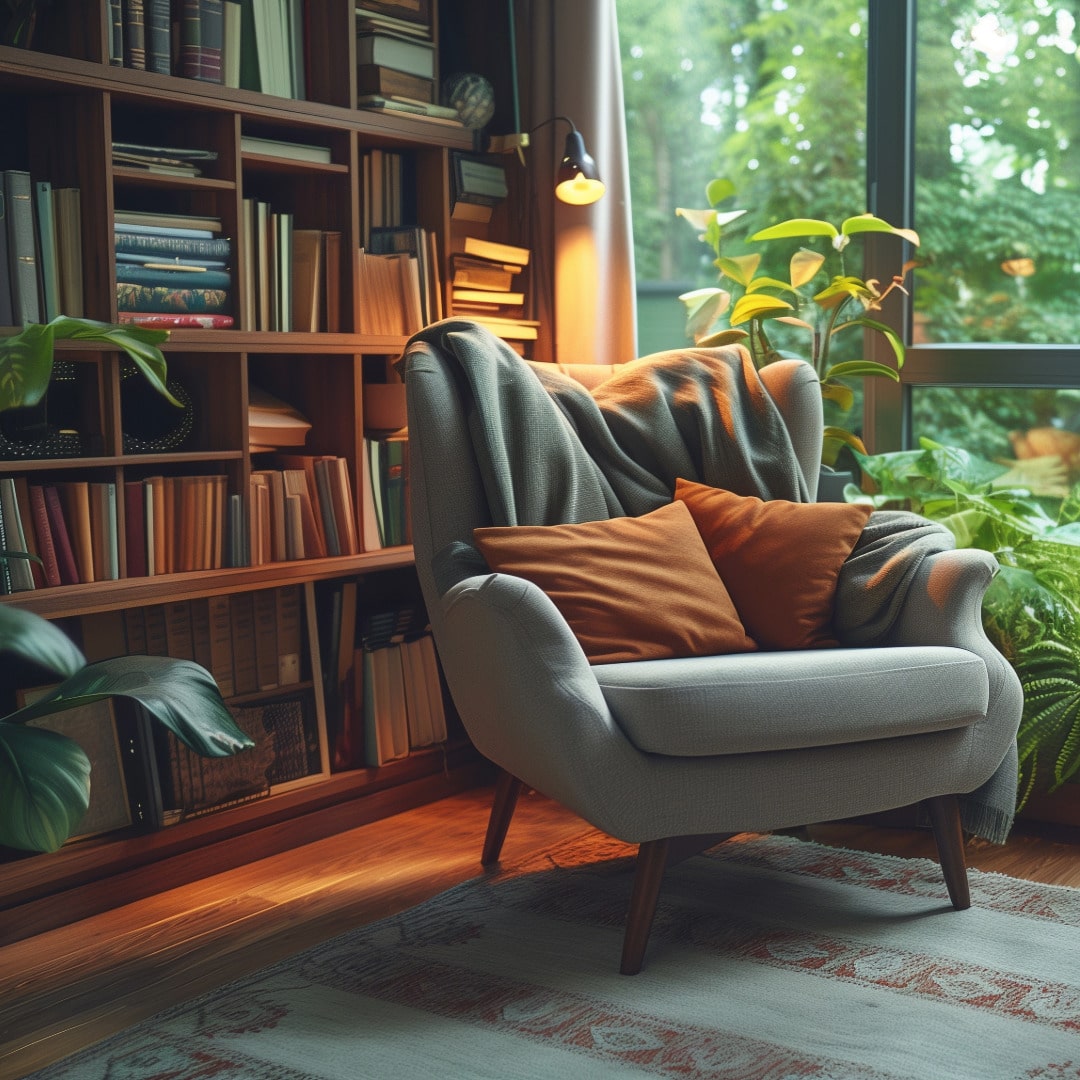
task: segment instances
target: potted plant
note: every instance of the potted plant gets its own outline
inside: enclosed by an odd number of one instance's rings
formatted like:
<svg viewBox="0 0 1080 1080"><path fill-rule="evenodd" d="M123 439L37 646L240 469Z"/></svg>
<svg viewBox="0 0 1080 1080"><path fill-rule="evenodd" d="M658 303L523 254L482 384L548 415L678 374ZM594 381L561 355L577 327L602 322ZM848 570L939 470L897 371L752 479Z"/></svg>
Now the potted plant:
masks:
<svg viewBox="0 0 1080 1080"><path fill-rule="evenodd" d="M199 663L159 656L123 656L88 664L81 651L56 625L33 613L8 604L0 606L0 651L11 668L26 664L34 682L60 680L47 695L0 718L0 846L43 852L55 851L70 835L89 806L90 760L75 740L46 728L29 725L29 721L112 697L130 698L170 730L190 749L205 756L225 757L255 744L235 723L212 676Z"/></svg>
<svg viewBox="0 0 1080 1080"><path fill-rule="evenodd" d="M848 379L867 377L899 378L897 371L904 363L904 344L893 328L871 317L890 293L900 288L913 263L905 263L885 288L876 279L864 280L845 272L844 253L853 238L867 233L892 234L916 246L920 241L915 231L895 227L870 213L847 218L838 226L826 221L806 218L790 219L754 233L750 242L824 237L829 248L826 253L802 247L790 258L787 281L758 272L762 255L754 253L728 257L720 250L725 228L746 214L744 210L721 211L717 207L736 191L732 182L718 177L706 187L707 210L679 208L675 211L698 231L700 239L712 249L721 281L728 279L739 292L738 298L722 286L691 290L680 297L687 309L687 333L696 344L710 346L744 342L758 368L786 355L801 355L812 364L820 380L823 399L835 402L842 412L850 410L855 396ZM880 334L889 343L897 368L863 358L832 363L833 344L839 334L867 330ZM770 320L798 327L809 333L804 353L784 353L774 348L765 324ZM837 425L825 429L824 461L831 463L843 444L866 453L859 437ZM813 285L821 272L827 276L823 285ZM716 330L717 322L726 316L726 327Z"/></svg>
<svg viewBox="0 0 1080 1080"><path fill-rule="evenodd" d="M0 653L8 658L10 668L28 664L34 682L62 680L42 698L0 718L0 846L46 852L56 850L70 835L89 805L90 761L77 741L28 722L109 697L124 697L135 701L195 752L208 756L227 756L255 744L237 726L208 670L191 661L155 656L124 656L88 664L80 650L57 626L31 612L6 603L0 606ZM0 341L0 411L36 405L46 393L53 365L53 342L60 337L106 342L124 349L154 388L172 403L178 404L166 388L166 362L158 346L168 333L60 316L47 324L29 324L20 333ZM0 552L0 558L33 558L24 552Z"/></svg>
<svg viewBox="0 0 1080 1080"><path fill-rule="evenodd" d="M1001 568L983 598L983 622L989 638L1015 668L1024 690L1024 710L1017 738L1020 776L1018 810L1037 792L1053 793L1080 777L1080 579L1080 485L1062 491L1060 460L1040 458L1005 464L987 461L960 448L943 446L924 437L919 449L870 456L856 455L868 493L851 486L846 490L850 501L868 501L877 508L908 509L945 525L953 532L958 547L976 547L993 552Z"/></svg>
<svg viewBox="0 0 1080 1080"><path fill-rule="evenodd" d="M166 361L158 346L168 338L168 331L115 324L61 315L46 324L29 323L18 333L0 340L0 411L36 406L42 399L48 388L53 369L55 341L75 339L108 344L124 351L154 389L174 405L181 406L166 386Z"/></svg>

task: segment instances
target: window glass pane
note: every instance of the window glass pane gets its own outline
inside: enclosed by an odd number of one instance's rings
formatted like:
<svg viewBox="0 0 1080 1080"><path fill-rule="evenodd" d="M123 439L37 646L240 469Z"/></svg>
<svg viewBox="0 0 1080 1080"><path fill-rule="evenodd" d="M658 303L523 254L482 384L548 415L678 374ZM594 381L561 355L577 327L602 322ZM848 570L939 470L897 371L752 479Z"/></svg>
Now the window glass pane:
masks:
<svg viewBox="0 0 1080 1080"><path fill-rule="evenodd" d="M1080 481L1080 390L1047 388L943 387L913 387L911 391L913 431L916 437L925 435L944 445L959 447L986 459L995 462L1024 461L1032 478L1057 489Z"/></svg>
<svg viewBox="0 0 1080 1080"><path fill-rule="evenodd" d="M788 279L788 258L801 244L827 250L822 239L748 244L745 239L763 227L794 217L815 217L835 223L866 211L865 171L867 6L864 0L746 0L722 4L707 0L660 4L652 0L617 0L627 123L638 296L638 339L641 354L686 345L685 309L676 297L688 289L721 284L712 252L689 223L675 216L675 207L706 208L705 185L718 176L732 181L735 191L721 209L744 209L746 216L723 231L722 254L731 258L755 252L763 257L761 272ZM774 346L802 355L810 351L807 331L768 323ZM834 361L862 357L861 332L838 337ZM855 241L845 253L844 273L861 276L861 242ZM857 405L851 413L827 421L858 429L861 414Z"/></svg>
<svg viewBox="0 0 1080 1080"><path fill-rule="evenodd" d="M918 255L928 261L915 278L915 341L962 342L1066 343L1080 338L1080 1L1064 0L931 0L919 3L916 84L915 224L923 241Z"/></svg>

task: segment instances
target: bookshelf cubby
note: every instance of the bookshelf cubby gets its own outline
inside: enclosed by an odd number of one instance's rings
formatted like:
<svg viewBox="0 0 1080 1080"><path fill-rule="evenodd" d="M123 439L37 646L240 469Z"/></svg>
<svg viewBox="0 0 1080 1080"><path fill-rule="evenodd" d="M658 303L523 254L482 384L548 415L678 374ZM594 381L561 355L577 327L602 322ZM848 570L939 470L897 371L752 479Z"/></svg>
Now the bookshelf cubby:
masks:
<svg viewBox="0 0 1080 1080"><path fill-rule="evenodd" d="M473 132L406 112L357 108L354 0L306 2L307 98L297 99L110 64L110 0L54 0L42 8L30 49L0 46L0 170L16 170L80 192L83 309L64 313L114 322L119 316L113 222L117 210L214 217L230 242L229 328L174 328L163 346L170 374L191 404L187 431L178 445L156 446L136 434L146 410L146 396L134 393L123 353L78 342L57 342L56 356L68 373L65 422L80 433L77 456L24 456L0 450L0 473L36 485L107 482L116 486L118 578L43 587L0 597L57 622L76 637L122 614L205 603L217 597L298 590L303 602L299 684L231 695L229 704L256 709L288 689L302 695L320 740L318 768L240 804L149 829L144 822L72 842L50 856L0 850L0 903L7 942L451 793L485 779L488 771L451 715L447 742L378 767L335 768L330 758L324 654L334 647L315 599L344 583L357 583L362 604L367 582L407 583L413 574L411 549L404 545L343 555L238 565L227 544L216 568L138 575L125 536L124 485L154 477L224 477L224 490L250 525L252 473L274 466L275 456L248 449L249 390L259 386L300 411L312 425L299 454L343 458L360 522L363 487L365 372L386 372L406 338L362 333L364 306L354 267L365 215L364 158L372 149L397 153L404 160L406 223L435 236L443 310L452 311L448 256L464 229L488 239L515 239L500 232L511 212L503 206L489 225L451 221L451 151L474 151ZM336 330L267 330L244 283L256 272L254 246L246 242L247 201L260 200L291 216L295 229L336 233L332 270L339 297ZM156 172L113 158L115 142L216 152L194 175ZM441 7L497 40L505 4L484 1L432 6L436 25ZM255 139L326 148L326 160L310 160L250 144ZM0 694L14 702L16 690L0 681ZM454 59L482 72L474 55Z"/></svg>

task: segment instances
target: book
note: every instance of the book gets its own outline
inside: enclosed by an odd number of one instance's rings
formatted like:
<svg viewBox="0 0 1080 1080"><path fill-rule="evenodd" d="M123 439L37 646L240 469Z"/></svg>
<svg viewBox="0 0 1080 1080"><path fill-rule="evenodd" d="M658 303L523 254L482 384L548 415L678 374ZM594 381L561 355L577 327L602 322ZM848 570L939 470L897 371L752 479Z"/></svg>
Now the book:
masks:
<svg viewBox="0 0 1080 1080"><path fill-rule="evenodd" d="M160 74L170 74L172 69L172 21L170 7L170 0L144 0L145 38L145 69Z"/></svg>
<svg viewBox="0 0 1080 1080"><path fill-rule="evenodd" d="M319 519L320 515L316 509L317 503L312 499L313 492L309 489L307 476L304 468L284 468L282 473L286 497L295 496L299 501L300 524L303 537L304 558L326 557L326 547Z"/></svg>
<svg viewBox="0 0 1080 1080"><path fill-rule="evenodd" d="M235 693L233 650L233 629L230 599L228 594L221 594L206 598L208 613L210 640L210 662L207 666L214 678L223 696L230 697Z"/></svg>
<svg viewBox="0 0 1080 1080"><path fill-rule="evenodd" d="M258 687L260 691L274 690L278 684L278 640L276 591L271 589L256 590L252 595L255 633L255 646Z"/></svg>
<svg viewBox="0 0 1080 1080"><path fill-rule="evenodd" d="M95 582L93 539L90 507L89 486L88 481L67 481L58 483L56 487L62 503L69 536L78 569L78 579L83 582Z"/></svg>
<svg viewBox="0 0 1080 1080"><path fill-rule="evenodd" d="M61 313L59 302L59 279L57 233L54 219L52 186L51 181L34 181L35 207L35 221L37 228L38 256L40 276L40 303L44 321L50 321Z"/></svg>
<svg viewBox="0 0 1080 1080"><path fill-rule="evenodd" d="M276 603L277 646L278 650L277 665L277 683L282 686L292 685L301 681L303 642L303 620L301 586L293 584L279 587L274 592Z"/></svg>
<svg viewBox="0 0 1080 1080"><path fill-rule="evenodd" d="M20 522L23 530L22 538L26 544L25 551L43 560L42 545L38 538L38 527L30 496L29 483L25 476L16 476L13 480ZM30 561L29 566L34 587L41 588L47 585L43 562Z"/></svg>
<svg viewBox="0 0 1080 1080"><path fill-rule="evenodd" d="M397 96L413 100L419 103L433 103L435 98L434 79L414 75L375 63L362 63L357 65L357 90L359 95Z"/></svg>
<svg viewBox="0 0 1080 1080"><path fill-rule="evenodd" d="M248 444L263 447L302 447L312 426L310 421L295 408L262 388L253 384L249 386L248 405Z"/></svg>
<svg viewBox="0 0 1080 1080"><path fill-rule="evenodd" d="M108 58L109 64L113 66L122 66L124 61L123 52L123 25L122 0L109 0L109 17Z"/></svg>
<svg viewBox="0 0 1080 1080"><path fill-rule="evenodd" d="M166 286L141 285L118 282L116 286L117 307L119 312L166 313L223 313L230 303L229 290L196 288L172 289Z"/></svg>
<svg viewBox="0 0 1080 1080"><path fill-rule="evenodd" d="M500 263L506 263L523 267L528 265L530 257L530 249L511 244L492 241L472 236L466 236L461 240L463 254L485 258Z"/></svg>
<svg viewBox="0 0 1080 1080"><path fill-rule="evenodd" d="M43 561L43 574L46 586L56 586L63 583L57 551L46 505L44 488L40 485L30 485L28 493L40 555Z"/></svg>
<svg viewBox="0 0 1080 1080"><path fill-rule="evenodd" d="M357 103L358 108L406 113L423 117L427 120L461 129L464 126L456 110L444 106L416 101L404 98L372 94L358 96Z"/></svg>
<svg viewBox="0 0 1080 1080"><path fill-rule="evenodd" d="M523 269L520 265L509 263L501 263L454 253L451 257L451 284L455 287L482 289L503 292L510 292Z"/></svg>
<svg viewBox="0 0 1080 1080"><path fill-rule="evenodd" d="M238 89L241 85L242 28L242 6L239 0L225 0L223 7L222 79L223 85Z"/></svg>
<svg viewBox="0 0 1080 1080"><path fill-rule="evenodd" d="M320 329L320 313L322 309L323 239L321 230L305 229L295 229L293 236L293 266L292 323L294 331L315 332Z"/></svg>
<svg viewBox="0 0 1080 1080"><path fill-rule="evenodd" d="M515 292L469 288L455 286L452 290L452 298L456 302L502 306L520 306L524 304L525 297L523 292Z"/></svg>
<svg viewBox="0 0 1080 1080"><path fill-rule="evenodd" d="M362 31L357 34L357 65L379 65L427 79L435 78L435 52L433 43L405 35L381 31Z"/></svg>
<svg viewBox="0 0 1080 1080"><path fill-rule="evenodd" d="M41 321L41 311L39 299L38 266L32 180L29 172L18 170L5 170L3 174L5 200L7 211L9 271L13 323L18 326Z"/></svg>
<svg viewBox="0 0 1080 1080"><path fill-rule="evenodd" d="M117 251L147 255L147 261L155 261L160 257L174 258L187 256L228 260L231 255L231 241L227 238L215 237L207 230L191 230L172 227L142 228L120 224L114 230L114 246Z"/></svg>
<svg viewBox="0 0 1080 1080"><path fill-rule="evenodd" d="M60 585L77 585L79 581L79 568L69 533L62 502L55 484L45 484L44 489L45 510L49 519L49 530L52 536L60 573Z"/></svg>
<svg viewBox="0 0 1080 1080"><path fill-rule="evenodd" d="M166 229L187 231L174 233L174 235L191 236L196 238L221 232L221 219L214 216L180 214L176 213L115 209L114 214L114 232L133 231L133 227L139 226L148 231L156 232Z"/></svg>
<svg viewBox="0 0 1080 1080"><path fill-rule="evenodd" d="M197 289L204 290L228 290L231 285L231 274L225 270L206 269L198 267L172 268L164 264L140 264L125 262L117 262L117 284L132 284L172 290Z"/></svg>
<svg viewBox="0 0 1080 1080"><path fill-rule="evenodd" d="M323 329L327 332L336 333L341 331L341 256L343 244L342 232L330 230L322 232L323 252L322 262L324 270L321 315Z"/></svg>
<svg viewBox="0 0 1080 1080"><path fill-rule="evenodd" d="M119 576L119 551L117 525L116 483L91 481L88 483L89 493L89 503L94 570L94 580L117 580Z"/></svg>
<svg viewBox="0 0 1080 1080"><path fill-rule="evenodd" d="M331 147L301 143L243 134L241 138L241 152L246 155L253 155L328 164L332 162Z"/></svg>
<svg viewBox="0 0 1080 1080"><path fill-rule="evenodd" d="M448 734L446 721L445 704L442 688L442 681L439 670L438 661L433 638L429 632L418 638L418 650L427 683L427 695L431 712L432 734L434 743L445 742Z"/></svg>
<svg viewBox="0 0 1080 1080"><path fill-rule="evenodd" d="M224 5L222 0L198 0L200 32L198 73L195 77L203 81L214 83L223 83Z"/></svg>
<svg viewBox="0 0 1080 1080"><path fill-rule="evenodd" d="M233 327L235 321L232 315L219 314L209 315L127 312L119 312L117 320L120 324L130 324L152 329L221 329Z"/></svg>
<svg viewBox="0 0 1080 1080"><path fill-rule="evenodd" d="M487 155L478 155L454 152L452 156L452 193L454 202L460 201L476 203L485 206L493 206L505 199L508 193L505 166L500 160Z"/></svg>
<svg viewBox="0 0 1080 1080"><path fill-rule="evenodd" d="M123 41L124 67L140 70L146 70L146 36L144 0L123 0Z"/></svg>
<svg viewBox="0 0 1080 1080"><path fill-rule="evenodd" d="M167 655L177 659L195 660L195 652L190 603L187 599L163 604L164 612Z"/></svg>
<svg viewBox="0 0 1080 1080"><path fill-rule="evenodd" d="M84 291L81 208L81 190L77 187L54 187L52 191L58 251L59 289L59 312L72 317L82 317L84 313Z"/></svg>
<svg viewBox="0 0 1080 1080"><path fill-rule="evenodd" d="M259 689L254 604L254 598L252 592L236 592L229 595L232 627L234 691L237 695L252 693Z"/></svg>
<svg viewBox="0 0 1080 1080"><path fill-rule="evenodd" d="M2 477L0 481L0 518L4 534L1 551L30 553L29 548L17 498L14 477ZM5 580L8 586L6 592L17 592L34 590L35 586L30 559L11 556L3 559Z"/></svg>
<svg viewBox="0 0 1080 1080"><path fill-rule="evenodd" d="M142 577L148 575L146 534L146 511L144 489L142 482L137 480L124 481L125 577Z"/></svg>
<svg viewBox="0 0 1080 1080"><path fill-rule="evenodd" d="M371 440L365 437L361 442L362 456L361 531L362 550L366 552L382 549L378 515L375 499L376 486L372 470L371 451Z"/></svg>
<svg viewBox="0 0 1080 1080"><path fill-rule="evenodd" d="M350 555L359 554L361 550L358 533L354 498L347 459L340 457L327 458L327 478L330 489L334 516L342 555Z"/></svg>

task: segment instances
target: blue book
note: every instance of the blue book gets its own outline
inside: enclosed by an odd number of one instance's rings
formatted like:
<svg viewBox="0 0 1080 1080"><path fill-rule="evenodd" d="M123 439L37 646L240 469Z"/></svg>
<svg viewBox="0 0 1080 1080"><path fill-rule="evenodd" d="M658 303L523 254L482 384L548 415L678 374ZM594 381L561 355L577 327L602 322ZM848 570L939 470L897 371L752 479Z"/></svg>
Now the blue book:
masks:
<svg viewBox="0 0 1080 1080"><path fill-rule="evenodd" d="M226 270L210 270L192 269L174 270L167 268L162 264L148 266L124 263L117 263L117 283L145 285L164 288L229 289L231 282L231 274Z"/></svg>
<svg viewBox="0 0 1080 1080"><path fill-rule="evenodd" d="M226 238L178 236L174 231L155 230L148 232L114 232L114 246L117 252L138 253L148 257L142 261L154 261L153 256L178 257L193 256L204 258L227 259L231 256L231 242Z"/></svg>

